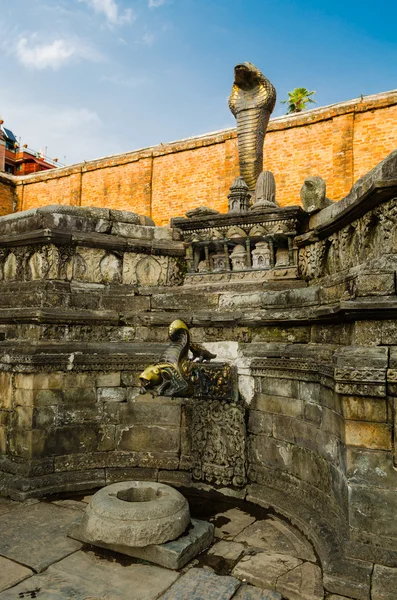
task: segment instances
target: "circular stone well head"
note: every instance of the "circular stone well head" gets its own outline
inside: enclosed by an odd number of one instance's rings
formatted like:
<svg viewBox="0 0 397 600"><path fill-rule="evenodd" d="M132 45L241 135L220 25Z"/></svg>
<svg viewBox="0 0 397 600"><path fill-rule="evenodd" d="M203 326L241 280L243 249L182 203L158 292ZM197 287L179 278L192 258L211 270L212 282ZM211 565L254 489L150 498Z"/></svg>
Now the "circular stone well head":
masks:
<svg viewBox="0 0 397 600"><path fill-rule="evenodd" d="M190 515L188 503L184 496L172 487L154 482L128 481L107 486L96 493L92 498L85 512L81 526L84 537L91 544L126 547L142 547L154 544L161 544L175 539L184 533L190 523Z"/></svg>

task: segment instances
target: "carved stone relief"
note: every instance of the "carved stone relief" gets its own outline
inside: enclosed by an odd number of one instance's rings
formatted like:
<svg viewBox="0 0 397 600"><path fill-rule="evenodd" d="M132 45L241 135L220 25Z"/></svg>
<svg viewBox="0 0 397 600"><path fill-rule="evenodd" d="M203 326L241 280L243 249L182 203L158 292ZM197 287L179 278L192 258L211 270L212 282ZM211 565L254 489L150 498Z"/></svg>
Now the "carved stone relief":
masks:
<svg viewBox="0 0 397 600"><path fill-rule="evenodd" d="M202 402L196 402L193 407L192 420L191 439L193 462L193 478L220 485L233 485L241 488L246 482L246 466L245 462L246 450L246 434L244 414L244 410L239 404L216 400Z"/></svg>

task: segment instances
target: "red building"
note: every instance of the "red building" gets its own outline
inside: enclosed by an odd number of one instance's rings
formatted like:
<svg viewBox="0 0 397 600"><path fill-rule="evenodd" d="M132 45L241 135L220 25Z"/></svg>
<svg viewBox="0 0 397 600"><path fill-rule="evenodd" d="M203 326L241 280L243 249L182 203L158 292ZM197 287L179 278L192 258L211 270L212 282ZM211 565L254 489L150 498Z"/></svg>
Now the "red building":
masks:
<svg viewBox="0 0 397 600"><path fill-rule="evenodd" d="M16 137L12 131L3 126L3 122L0 120L0 172L5 172L13 175L20 176L51 169L61 166L56 159L51 159L45 156L44 153L30 149L26 144L21 147Z"/></svg>

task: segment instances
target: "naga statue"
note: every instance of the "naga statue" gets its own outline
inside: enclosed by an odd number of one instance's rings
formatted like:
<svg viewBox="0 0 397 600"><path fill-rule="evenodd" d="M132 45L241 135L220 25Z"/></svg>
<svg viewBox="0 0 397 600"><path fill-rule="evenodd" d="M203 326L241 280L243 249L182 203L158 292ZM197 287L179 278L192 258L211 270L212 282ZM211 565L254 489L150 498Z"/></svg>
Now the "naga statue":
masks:
<svg viewBox="0 0 397 600"><path fill-rule="evenodd" d="M237 127L240 173L252 193L255 189L257 180L263 169L263 145L268 123L276 101L276 90L270 81L251 63L247 62L236 65L234 70L235 76L234 82L229 99L229 108L237 120Z"/></svg>
<svg viewBox="0 0 397 600"><path fill-rule="evenodd" d="M185 323L178 319L170 324L168 333L171 343L165 351L159 363L148 367L141 373L140 378L143 393L147 391L160 395L175 396L192 396L200 381L201 370L197 368L197 364L217 357L200 345L191 342L189 329ZM189 350L193 356L189 359Z"/></svg>

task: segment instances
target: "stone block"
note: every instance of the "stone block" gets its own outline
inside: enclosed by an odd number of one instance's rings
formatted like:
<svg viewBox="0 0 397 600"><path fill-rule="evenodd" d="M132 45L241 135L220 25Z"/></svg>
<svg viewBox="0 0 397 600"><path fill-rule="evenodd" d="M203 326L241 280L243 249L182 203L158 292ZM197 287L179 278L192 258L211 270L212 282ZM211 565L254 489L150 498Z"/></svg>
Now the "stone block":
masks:
<svg viewBox="0 0 397 600"><path fill-rule="evenodd" d="M0 557L0 592L15 585L33 575L33 571L23 566L4 557Z"/></svg>
<svg viewBox="0 0 397 600"><path fill-rule="evenodd" d="M23 506L16 510L8 513L6 519L0 519L0 554L4 557L15 561L39 572L73 552L80 549L81 544L66 537L67 531L78 516L76 511L55 506L48 503L38 503L27 506Z"/></svg>
<svg viewBox="0 0 397 600"><path fill-rule="evenodd" d="M121 384L121 372L109 372L111 373L104 372L106 373L101 373L96 376L96 386L100 388L105 387L103 388L114 387L119 387Z"/></svg>
<svg viewBox="0 0 397 600"><path fill-rule="evenodd" d="M64 402L69 406L76 406L76 408L80 408L84 406L89 406L96 403L97 399L95 388L83 387L76 387L67 389L63 392L64 396Z"/></svg>
<svg viewBox="0 0 397 600"><path fill-rule="evenodd" d="M128 427L118 426L118 435L116 435L118 449L123 450L141 452L179 452L179 429L169 427L133 425Z"/></svg>
<svg viewBox="0 0 397 600"><path fill-rule="evenodd" d="M62 390L33 390L32 392L33 402L34 406L41 407L46 407L58 405L62 404L64 401L64 394ZM18 395L18 390L16 390L15 401L19 403L20 399L23 401L31 401L28 395L29 391L27 390L20 390L24 394Z"/></svg>
<svg viewBox="0 0 397 600"><path fill-rule="evenodd" d="M291 455L291 464L290 473L302 481L307 482L307 483L328 494L331 492L330 477L330 463L314 452L298 446L292 446Z"/></svg>
<svg viewBox="0 0 397 600"><path fill-rule="evenodd" d="M397 592L397 569L383 566L381 565L375 565L372 579L371 600L395 600Z"/></svg>
<svg viewBox="0 0 397 600"><path fill-rule="evenodd" d="M395 277L394 272L385 273L377 272L362 272L357 276L356 283L356 296L379 296L395 294Z"/></svg>
<svg viewBox="0 0 397 600"><path fill-rule="evenodd" d="M253 405L255 409L269 413L286 415L292 417L297 417L302 415L303 409L302 400L298 398L271 395L260 393L255 399Z"/></svg>
<svg viewBox="0 0 397 600"><path fill-rule="evenodd" d="M255 464L256 463L263 464L272 469L288 470L291 468L292 454L292 449L291 444L265 436L251 436L249 440L249 457L251 462Z"/></svg>
<svg viewBox="0 0 397 600"><path fill-rule="evenodd" d="M299 598L299 600L323 600L324 596L324 591L322 583L322 573L320 567L309 562L305 562L285 574L281 575L277 581L277 585L276 589L286 598Z"/></svg>
<svg viewBox="0 0 397 600"><path fill-rule="evenodd" d="M259 587L272 589L276 590L277 580L288 572L302 564L301 560L285 554L273 553L269 554L262 552L255 555L243 557L237 564L233 570L232 575L246 582Z"/></svg>
<svg viewBox="0 0 397 600"><path fill-rule="evenodd" d="M397 523L395 516L397 509L397 495L395 490L390 490L350 484L349 509L351 527L367 532L376 536L385 536L389 538L397 538Z"/></svg>
<svg viewBox="0 0 397 600"><path fill-rule="evenodd" d="M287 398L299 398L299 390L298 381L291 379L287 379L273 378L267 377L269 378L261 378L261 391L268 396L281 396Z"/></svg>
<svg viewBox="0 0 397 600"><path fill-rule="evenodd" d="M323 408L317 404L311 403L305 403L304 408L304 419L313 423L318 426L321 425Z"/></svg>
<svg viewBox="0 0 397 600"><path fill-rule="evenodd" d="M259 410L250 410L249 413L248 432L255 434L265 434L270 435L272 434L273 422L272 415L263 413Z"/></svg>
<svg viewBox="0 0 397 600"><path fill-rule="evenodd" d="M392 433L390 425L383 423L373 423L354 421L346 421L345 425L346 437L346 445L371 449L386 450L391 450L392 446Z"/></svg>
<svg viewBox="0 0 397 600"><path fill-rule="evenodd" d="M350 482L364 486L379 488L383 488L397 491L397 472L395 468L392 453L387 451L375 450L368 450L350 447L346 452L346 473Z"/></svg>
<svg viewBox="0 0 397 600"><path fill-rule="evenodd" d="M76 552L53 565L44 572L21 583L16 587L1 594L1 600L15 600L19 598L28 599L32 597L32 590L40 590L39 594L46 598L54 598L55 593L58 600L69 600L73 598L81 600L107 599L118 600L157 600L178 578L180 573L159 567L143 564L130 564L126 566L110 560L91 551ZM78 543L70 540L69 543Z"/></svg>
<svg viewBox="0 0 397 600"><path fill-rule="evenodd" d="M192 483L192 474L189 472L181 470L175 471L160 470L158 474L158 480L159 482L171 485L174 487L190 487Z"/></svg>
<svg viewBox="0 0 397 600"><path fill-rule="evenodd" d="M321 428L325 431L332 434L341 439L344 439L344 430L345 424L342 416L333 411L329 409L324 407L322 414L322 419Z"/></svg>
<svg viewBox="0 0 397 600"><path fill-rule="evenodd" d="M125 402L127 397L127 393L126 388L118 387L97 387L97 396L99 401L110 402Z"/></svg>
<svg viewBox="0 0 397 600"><path fill-rule="evenodd" d="M238 590L234 597L233 595L233 600L282 600L282 596L277 592L273 590L264 590L254 586L243 584Z"/></svg>
<svg viewBox="0 0 397 600"><path fill-rule="evenodd" d="M383 423L387 421L387 402L385 398L371 398L348 396L342 396L341 400L342 402L343 415L346 420L352 420L374 422L379 422Z"/></svg>
<svg viewBox="0 0 397 600"><path fill-rule="evenodd" d="M221 540L215 544L210 548L208 552L208 556L215 556L220 557L228 561L237 561L243 554L245 550L244 544L232 541Z"/></svg>
<svg viewBox="0 0 397 600"><path fill-rule="evenodd" d="M7 430L4 426L0 426L0 455L4 455L7 454ZM1 510L0 513L1 515Z"/></svg>
<svg viewBox="0 0 397 600"><path fill-rule="evenodd" d="M241 509L236 507L237 508L232 508L216 515L216 520L215 537L226 540L232 540L243 530L255 521L255 517Z"/></svg>
<svg viewBox="0 0 397 600"><path fill-rule="evenodd" d="M181 408L180 404L176 402L173 404L161 402L154 402L146 401L142 402L138 401L129 404L129 413L132 423L139 425L145 425L149 426L154 425L160 425L179 426L181 417Z"/></svg>
<svg viewBox="0 0 397 600"><path fill-rule="evenodd" d="M162 596L162 600L191 600L194 598L201 598L211 600L230 600L240 585L239 581L233 577L225 576L218 576L208 570L192 568L170 587L166 593Z"/></svg>
<svg viewBox="0 0 397 600"><path fill-rule="evenodd" d="M100 425L98 431L98 443L97 448L99 452L107 452L115 450L115 439L116 425Z"/></svg>
<svg viewBox="0 0 397 600"><path fill-rule="evenodd" d="M98 448L98 441L99 436L98 427L94 425L86 424L84 425L80 425L60 427L56 429L56 454L61 455L67 455L77 453L83 453L96 451Z"/></svg>
<svg viewBox="0 0 397 600"><path fill-rule="evenodd" d="M312 562L316 562L316 558L310 544L302 534L297 529L275 517L263 520L259 520L246 528L235 539L234 541L242 543L249 547L260 549L269 553L275 552L279 554L284 554Z"/></svg>
<svg viewBox="0 0 397 600"><path fill-rule="evenodd" d="M150 544L143 547L134 547L127 545L119 544L101 543L95 542L94 545L162 566L168 569L179 570L195 557L209 547L213 539L214 533L214 526L209 522L192 519L191 525L187 531L174 540L160 544ZM93 542L86 538L83 530L80 525L73 525L69 533L69 537L83 543L88 543L93 544Z"/></svg>
<svg viewBox="0 0 397 600"><path fill-rule="evenodd" d="M10 410L12 406L12 374L4 372L0 372L0 409Z"/></svg>

